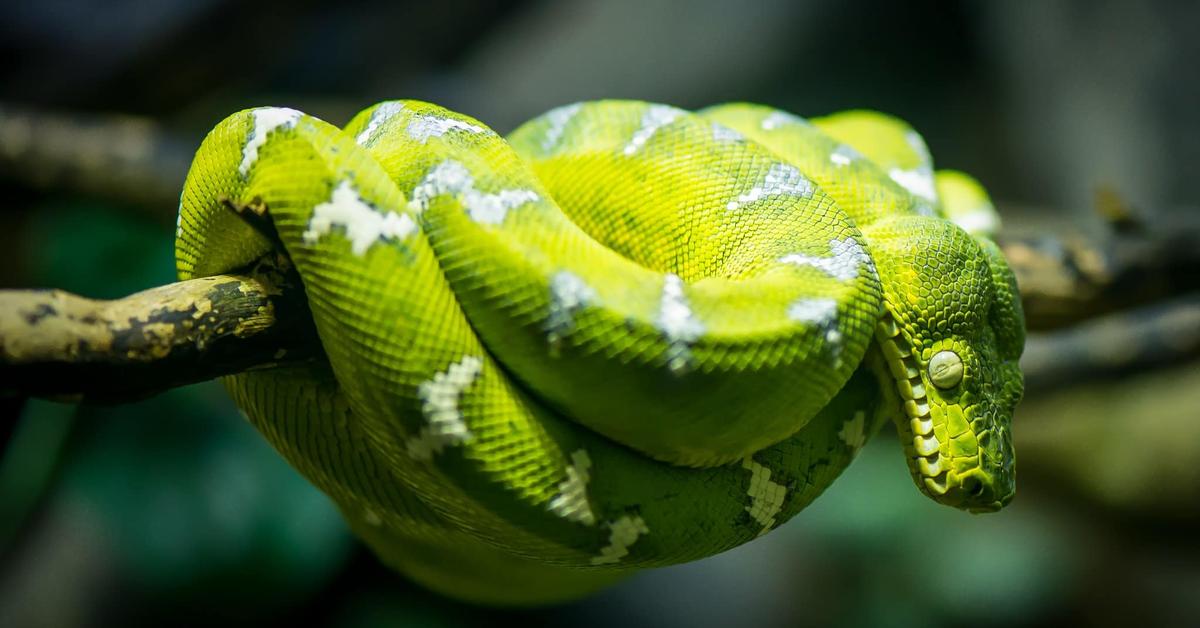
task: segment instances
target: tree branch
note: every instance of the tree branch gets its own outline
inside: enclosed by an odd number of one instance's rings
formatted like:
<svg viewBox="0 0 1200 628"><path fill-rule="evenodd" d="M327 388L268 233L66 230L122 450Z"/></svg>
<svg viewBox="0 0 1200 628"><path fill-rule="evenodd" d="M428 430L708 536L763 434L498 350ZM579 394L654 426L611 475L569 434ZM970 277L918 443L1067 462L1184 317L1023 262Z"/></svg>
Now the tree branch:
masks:
<svg viewBox="0 0 1200 628"><path fill-rule="evenodd" d="M175 283L111 301L91 300L58 290L0 291L0 396L35 396L65 400L110 403L142 398L172 388L250 369L314 359L322 354L298 278L286 268L286 258L279 257L250 269L247 275L224 275Z"/></svg>
<svg viewBox="0 0 1200 628"><path fill-rule="evenodd" d="M1133 309L1118 312L1085 321L1066 329L1030 336L1021 363L1029 393L1037 393L1084 381L1121 376L1190 359L1200 355L1200 292Z"/></svg>
<svg viewBox="0 0 1200 628"><path fill-rule="evenodd" d="M190 138L181 138L169 132L153 120L131 116L49 112L0 102L0 176L38 188L57 191L73 190L98 198L110 199L144 209L149 215L165 224L171 221L173 213L164 209L174 207L195 148Z"/></svg>
<svg viewBox="0 0 1200 628"><path fill-rule="evenodd" d="M1033 331L1058 329L1094 317L1171 298L1200 290L1200 210L1184 208L1151 216L1128 207L1111 192L1101 190L1094 208L1107 229L1101 236L1084 236L1081 230L1058 230L1002 239L1001 246L1018 280L1025 309L1028 328Z"/></svg>
<svg viewBox="0 0 1200 628"><path fill-rule="evenodd" d="M94 402L118 402L148 396L169 388L271 365L317 359L323 356L301 282L283 253L275 253L243 275L228 275L169 284L114 301L95 301L58 291L0 291L0 397L46 397ZM1111 236L1099 243L1074 235L1043 235L1005 240L1001 245L1018 278L1030 330L1052 330L1119 310L1123 311L1092 324L1048 334L1031 335L1025 362L1031 389L1183 359L1200 353L1200 219L1188 214L1152 229L1122 213L1106 213ZM266 206L231 207L232 211L261 231ZM1130 313L1129 307L1156 304Z"/></svg>

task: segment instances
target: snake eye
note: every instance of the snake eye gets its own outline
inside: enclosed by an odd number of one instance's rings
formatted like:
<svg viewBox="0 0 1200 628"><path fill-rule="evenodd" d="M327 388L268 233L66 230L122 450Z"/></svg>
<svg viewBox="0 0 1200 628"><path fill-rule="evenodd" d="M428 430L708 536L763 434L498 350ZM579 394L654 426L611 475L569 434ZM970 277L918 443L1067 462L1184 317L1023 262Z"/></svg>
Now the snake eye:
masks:
<svg viewBox="0 0 1200 628"><path fill-rule="evenodd" d="M929 376L935 386L942 389L954 388L962 379L965 370L960 356L953 351L943 350L934 355L930 361L928 368Z"/></svg>

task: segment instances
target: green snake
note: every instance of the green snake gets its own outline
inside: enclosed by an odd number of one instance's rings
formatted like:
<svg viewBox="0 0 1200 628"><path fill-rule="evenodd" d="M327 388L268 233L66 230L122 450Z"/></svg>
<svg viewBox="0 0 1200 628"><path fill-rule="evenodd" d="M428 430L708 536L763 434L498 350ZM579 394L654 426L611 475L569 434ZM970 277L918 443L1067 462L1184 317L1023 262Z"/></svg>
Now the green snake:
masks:
<svg viewBox="0 0 1200 628"><path fill-rule="evenodd" d="M475 119L420 101L388 101L362 111L343 130L292 109L258 107L221 121L199 148L182 193L176 244L177 273L184 279L241 270L282 246L303 283L325 358L313 364L267 368L224 378L227 389L248 418L293 465L337 503L352 528L384 562L435 591L486 604L534 604L580 597L638 570L707 557L763 535L795 515L830 485L887 418L894 419L916 487L935 501L973 511L997 511L1015 494L1010 418L1024 388L1017 361L1024 344L1023 316L1013 275L990 236L997 224L985 191L966 174L934 170L924 142L907 124L884 114L857 110L809 120L764 106L731 103L695 112L638 101L591 101L553 109L503 138ZM277 236L266 237L228 207L255 207L269 217Z"/></svg>

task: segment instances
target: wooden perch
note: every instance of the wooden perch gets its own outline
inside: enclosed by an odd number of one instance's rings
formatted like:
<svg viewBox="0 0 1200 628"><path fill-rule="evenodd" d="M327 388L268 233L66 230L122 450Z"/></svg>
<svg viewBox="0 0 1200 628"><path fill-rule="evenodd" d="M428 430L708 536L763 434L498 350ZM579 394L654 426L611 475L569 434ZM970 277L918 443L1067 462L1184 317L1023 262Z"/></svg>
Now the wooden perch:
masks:
<svg viewBox="0 0 1200 628"><path fill-rule="evenodd" d="M1120 202L1113 193L1101 191L1094 207L1108 229L1103 237L1086 237L1082 233L1061 231L1001 239L1001 246L1018 279L1026 314L1028 328L1032 331L1057 329L1097 316L1170 298L1200 290L1200 209L1184 208L1151 216L1140 215Z"/></svg>
<svg viewBox="0 0 1200 628"><path fill-rule="evenodd" d="M72 190L94 197L108 199L145 210L146 214L167 225L174 219L173 210L195 148L194 141L171 133L150 119L119 115L77 114L57 113L0 103L0 176L38 188L57 191Z"/></svg>
<svg viewBox="0 0 1200 628"><path fill-rule="evenodd" d="M0 291L0 396L39 397L109 403L141 398L171 388L251 369L320 358L322 353L300 283L282 255L242 275L225 275L170 284L112 301L95 301L56 290ZM1176 361L1200 354L1200 292L1107 316L1058 332L1031 335L1023 362L1031 391L1089 378ZM1094 302L1068 292L1046 291L1043 287L1075 272L1026 255L1024 241L1005 247L1021 280L1022 295L1031 313L1031 327L1054 327L1041 317L1038 298L1055 304L1049 322L1059 324L1059 311L1076 320L1087 317ZM1098 282L1094 295L1107 299L1113 289ZM1151 265L1138 264L1139 273Z"/></svg>
<svg viewBox="0 0 1200 628"><path fill-rule="evenodd" d="M242 275L212 277L163 286L114 301L95 301L58 291L0 291L0 397L47 397L97 402L117 402L151 395L170 388L256 368L319 358L322 353L301 284L284 254L278 253ZM1200 291L1200 215L1194 212L1143 219L1110 194L1096 205L1110 233L1099 240L1061 233L1002 238L1001 245L1018 278L1030 331L1052 330L1116 311L1193 295L1132 315L1107 319L1100 325L1048 335L1031 335L1026 363L1031 388L1178 359L1200 353L1200 316L1195 315ZM119 164L123 154L134 171L162 182L151 165L168 143L151 132L127 148L114 147L105 137L128 136L130 130L111 120L85 131L70 120L0 108L0 139L27 134L26 125L61 126L80 139L73 147L0 141L0 168L41 157L60 166L73 150L80 150L81 164ZM278 241L264 206L228 207L269 240ZM98 154L85 160L88 133L94 134ZM88 168L76 172L88 180Z"/></svg>
<svg viewBox="0 0 1200 628"><path fill-rule="evenodd" d="M1200 292L1098 317L1058 331L1030 336L1021 363L1026 379L1026 392L1036 393L1080 382L1126 375L1200 356Z"/></svg>
<svg viewBox="0 0 1200 628"><path fill-rule="evenodd" d="M246 275L224 275L174 283L111 301L92 300L57 290L0 291L0 396L45 397L63 400L112 403L136 399L176 387L250 369L312 359L322 354L298 278L282 269L287 262L282 258L258 265Z"/></svg>

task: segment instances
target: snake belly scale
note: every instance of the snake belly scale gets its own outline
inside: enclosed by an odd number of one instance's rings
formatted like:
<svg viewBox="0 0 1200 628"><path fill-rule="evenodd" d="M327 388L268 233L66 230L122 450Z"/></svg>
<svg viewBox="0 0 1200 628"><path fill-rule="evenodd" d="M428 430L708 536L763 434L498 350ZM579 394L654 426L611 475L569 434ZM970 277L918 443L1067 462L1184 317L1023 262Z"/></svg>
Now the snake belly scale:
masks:
<svg viewBox="0 0 1200 628"><path fill-rule="evenodd" d="M829 486L886 418L895 420L916 487L938 501L971 510L996 510L1013 495L1013 458L1008 424L1021 392L1022 317L1011 273L989 237L994 222L985 192L966 174L935 172L921 138L894 117L854 111L810 121L767 107L734 103L696 112L636 101L597 101L554 109L502 138L477 120L421 101L388 101L361 112L343 130L292 109L243 110L220 123L201 144L182 193L176 251L178 275L187 279L245 268L277 247L226 207L263 206L301 279L327 359L316 364L259 370L225 378L226 387L252 422L289 461L336 502L353 528L385 562L432 588L455 597L496 604L542 603L581 596L639 569L703 558L754 539L795 515Z"/></svg>

